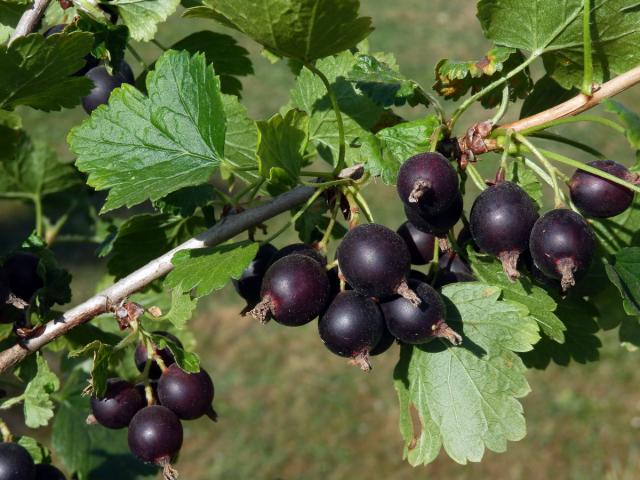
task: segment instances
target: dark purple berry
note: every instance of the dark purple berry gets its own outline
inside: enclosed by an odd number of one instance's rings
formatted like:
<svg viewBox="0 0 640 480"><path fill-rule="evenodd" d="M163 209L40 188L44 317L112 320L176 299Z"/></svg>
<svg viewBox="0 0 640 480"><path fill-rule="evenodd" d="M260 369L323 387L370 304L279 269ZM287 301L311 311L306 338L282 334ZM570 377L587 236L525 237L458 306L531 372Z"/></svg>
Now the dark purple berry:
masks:
<svg viewBox="0 0 640 480"><path fill-rule="evenodd" d="M60 470L54 466L49 464L39 464L35 466L36 473L35 480L66 480L66 478Z"/></svg>
<svg viewBox="0 0 640 480"><path fill-rule="evenodd" d="M310 257L298 254L292 254L282 258L271 265L265 275L261 289L262 301L251 311L251 315L263 322L267 321L269 316L273 317L278 323L289 326L299 326L308 323L322 312L329 300L330 288L329 278L324 267Z"/></svg>
<svg viewBox="0 0 640 480"><path fill-rule="evenodd" d="M536 206L532 200L522 188L511 182L502 182L489 187L478 196L472 207L470 217L470 228L473 239L481 250L498 257L502 263L505 273L512 279L518 278L517 261L520 254L528 248L529 236L534 224L538 217Z"/></svg>
<svg viewBox="0 0 640 480"><path fill-rule="evenodd" d="M317 250L310 246L303 243L295 243L282 248L274 255L272 259L272 263L274 263L278 260L286 256L293 254L297 254L307 256L315 260L323 266L325 266L327 262L325 257Z"/></svg>
<svg viewBox="0 0 640 480"><path fill-rule="evenodd" d="M536 222L531 233L530 244L531 256L536 266L547 276L561 280L561 286L564 292L575 284L575 280L588 271L596 246L595 237L590 227L583 217L569 209L558 209L547 212Z"/></svg>
<svg viewBox="0 0 640 480"><path fill-rule="evenodd" d="M134 358L136 366L140 372L143 372L148 358L147 349L144 343L139 343L134 354ZM156 354L159 356L167 367L175 362L173 355L168 347L160 349L156 348ZM152 333L164 337L170 340L182 349L183 346L179 339L170 333L162 331L156 331ZM160 367L155 360L153 360L150 369L149 378L154 379L158 379L162 373Z"/></svg>
<svg viewBox="0 0 640 480"><path fill-rule="evenodd" d="M33 254L25 252L19 252L10 256L4 263L4 268L7 274L10 289L13 294L23 300L28 302L36 291L43 287L44 283L38 273L39 257Z"/></svg>
<svg viewBox="0 0 640 480"><path fill-rule="evenodd" d="M419 230L425 232L430 233L439 237L446 236L447 232L458 222L462 214L463 208L463 200L461 195L458 195L456 199L446 208L438 214L432 215L427 215L424 210L417 206L408 204L404 206L405 214L408 220Z"/></svg>
<svg viewBox="0 0 640 480"><path fill-rule="evenodd" d="M107 387L105 395L99 399L94 395L91 399L91 405L92 413L98 423L108 428L117 429L126 427L130 422L132 418L138 411L146 406L146 402L144 397L134 385L121 379L115 378L107 380Z"/></svg>
<svg viewBox="0 0 640 480"><path fill-rule="evenodd" d="M214 396L214 385L208 373L203 368L197 373L187 373L174 364L163 373L158 383L158 396L160 404L172 410L180 419L189 420L199 418L212 410L211 406Z"/></svg>
<svg viewBox="0 0 640 480"><path fill-rule="evenodd" d="M0 444L0 480L35 480L35 468L33 460L31 456L25 448L15 443L10 443L4 442Z"/></svg>
<svg viewBox="0 0 640 480"><path fill-rule="evenodd" d="M278 251L272 244L264 244L259 248L255 257L249 265L243 272L238 280L232 280L237 293L246 301L249 308L253 308L260 300L260 293L263 277L274 256Z"/></svg>
<svg viewBox="0 0 640 480"><path fill-rule="evenodd" d="M453 251L442 253L438 260L439 267L435 283L435 288L440 288L445 285L453 283L474 281L475 279L469 265L460 255Z"/></svg>
<svg viewBox="0 0 640 480"><path fill-rule="evenodd" d="M388 329L385 324L383 331L382 337L378 343L369 353L370 356L376 356L381 354L389 350L396 340L396 338L390 333Z"/></svg>
<svg viewBox="0 0 640 480"><path fill-rule="evenodd" d="M154 405L143 408L133 418L129 426L128 435L128 442L131 452L142 461L165 466L169 464L171 460L179 451L182 445L183 437L183 429L179 418L170 410L163 406Z"/></svg>
<svg viewBox="0 0 640 480"><path fill-rule="evenodd" d="M408 289L405 281L410 269L410 256L408 248L402 238L396 233L384 226L376 224L364 224L356 227L349 231L338 247L337 254L340 269L347 282L359 293L364 296L382 298L403 292L411 297L411 293Z"/></svg>
<svg viewBox="0 0 640 480"><path fill-rule="evenodd" d="M403 239L408 247L411 259L411 263L415 265L424 265L430 262L433 257L436 239L431 233L424 232L418 229L411 223L407 221L398 228L397 232Z"/></svg>
<svg viewBox="0 0 640 480"><path fill-rule="evenodd" d="M393 336L402 342L410 344L421 344L429 341L436 337L446 338L455 345L460 344L463 339L445 323L446 313L446 307L441 297L432 287L425 283L411 281L410 285L421 300L420 305L416 307L404 298L398 297L380 303L387 327Z"/></svg>
<svg viewBox="0 0 640 480"><path fill-rule="evenodd" d="M402 164L399 170L397 180L397 191L404 204L419 206L427 215L435 215L441 213L453 203L459 194L459 183L457 173L449 161L439 153L432 152L415 155Z"/></svg>
<svg viewBox="0 0 640 480"><path fill-rule="evenodd" d="M346 291L338 294L318 323L320 336L326 347L335 354L353 359L363 370L370 370L368 359L369 354L379 343L383 336L385 330L383 317L376 302L353 291Z"/></svg>
<svg viewBox="0 0 640 480"><path fill-rule="evenodd" d="M585 215L602 218L613 217L625 211L631 205L634 195L633 191L626 187L582 170L576 170L569 183L569 187L572 203ZM625 166L610 160L598 160L588 163L588 165L625 180L633 182L636 178Z"/></svg>
<svg viewBox="0 0 640 480"><path fill-rule="evenodd" d="M115 73L110 75L105 66L101 65L93 68L84 75L94 82L94 86L88 95L82 98L82 105L86 112L90 114L94 110L100 105L107 104L112 91L119 87L124 83L132 83L131 79L132 75L130 67L121 67L121 71Z"/></svg>

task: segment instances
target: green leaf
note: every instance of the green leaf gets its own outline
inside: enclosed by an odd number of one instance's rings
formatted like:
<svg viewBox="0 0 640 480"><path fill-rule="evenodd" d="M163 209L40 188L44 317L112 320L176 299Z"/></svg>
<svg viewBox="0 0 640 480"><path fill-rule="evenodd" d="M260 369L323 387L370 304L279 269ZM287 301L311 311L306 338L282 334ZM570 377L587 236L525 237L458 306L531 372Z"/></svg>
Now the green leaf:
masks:
<svg viewBox="0 0 640 480"><path fill-rule="evenodd" d="M554 299L547 294L545 290L532 284L530 280L524 276L512 282L505 275L499 262L492 258L474 254L472 249L468 249L472 269L479 280L489 285L499 287L502 291L502 299L509 302L514 302L527 308L531 317L537 322L544 333L556 342L561 343L565 341L563 332L567 329L555 313L557 305Z"/></svg>
<svg viewBox="0 0 640 480"><path fill-rule="evenodd" d="M72 165L60 163L56 152L43 143L39 142L34 143L28 135L22 130L13 130L0 126L0 196L24 198L41 198L51 194L66 190L81 184L81 179L78 173Z"/></svg>
<svg viewBox="0 0 640 480"><path fill-rule="evenodd" d="M436 82L433 87L440 95L447 99L458 100L469 92L474 93L478 91L504 76L517 67L525 60L522 54L515 49L501 46L494 46L482 59L469 61L456 61L445 59L439 61L435 68ZM527 71L524 70L513 76L508 82L509 86L509 97L511 101L526 97L532 86L532 82ZM502 96L502 89L498 88L483 97L481 101L484 108L491 108L496 106L500 103Z"/></svg>
<svg viewBox="0 0 640 480"><path fill-rule="evenodd" d="M204 0L204 7L197 7L186 12L187 16L211 18L248 36L272 52L280 56L291 57L304 62L309 62L341 52L355 46L372 32L370 17L358 17L359 0L260 0L256 2L247 2L235 0Z"/></svg>
<svg viewBox="0 0 640 480"><path fill-rule="evenodd" d="M186 351L170 339L165 336L153 334L151 334L152 342L156 345L158 349L169 348L175 359L177 365L183 370L188 373L196 373L200 371L200 362L198 356L194 353Z"/></svg>
<svg viewBox="0 0 640 480"><path fill-rule="evenodd" d="M436 115L430 115L414 121L400 123L394 126L380 130L375 136L381 141L381 147L389 153L388 162L380 163L374 161L364 165L372 175L380 176L385 183L394 184L400 167L407 159L416 154L429 151L432 136L441 123Z"/></svg>
<svg viewBox="0 0 640 480"><path fill-rule="evenodd" d="M196 209L208 205L215 197L215 190L213 186L209 184L204 184L196 186L190 187L185 187L177 191L171 193L163 198L153 202L154 207L164 213L170 215L174 215L184 217L189 217L193 215Z"/></svg>
<svg viewBox="0 0 640 480"><path fill-rule="evenodd" d="M258 136L257 156L260 174L269 182L269 187L280 192L297 185L301 168L304 162L304 154L308 141L309 119L306 113L298 110L290 110L284 117L278 113L266 121L257 122Z"/></svg>
<svg viewBox="0 0 640 480"><path fill-rule="evenodd" d="M526 432L521 403L516 400L531 391L524 375L525 368L520 359L514 352L528 351L540 339L535 321L526 315L526 311L510 303L499 300L501 293L499 288L473 282L446 286L441 293L449 300L447 322L450 327L463 334L464 341L461 347L451 347L447 342L438 340L422 346L403 346L400 359L394 373L395 386L399 396L401 415L401 431L405 440L405 456L413 466L434 461L442 445L450 457L457 462L480 461L486 448L498 452L505 451L507 440L514 441L523 438Z"/></svg>
<svg viewBox="0 0 640 480"><path fill-rule="evenodd" d="M369 130L375 125L382 114L383 109L362 92L357 91L353 83L346 80L355 65L355 56L349 52L344 52L336 56L317 61L316 67L328 78L342 114L347 146L346 156L347 164L366 163L360 148ZM309 126L309 139L324 159L333 165L338 158L339 144L337 121L324 85L321 80L307 68L303 68L297 78L294 88L291 92L291 105L308 113L310 117Z"/></svg>
<svg viewBox="0 0 640 480"><path fill-rule="evenodd" d="M111 356L113 352L113 347L98 340L95 340L90 343L68 353L69 358L75 358L88 355L92 357L93 363L91 373L89 392L98 397L102 397L106 393L107 381L109 377L109 364Z"/></svg>
<svg viewBox="0 0 640 480"><path fill-rule="evenodd" d="M182 329L185 327L186 323L192 316L197 306L198 298L191 298L190 293L183 293L183 289L179 286L172 290L171 299L171 309L161 318L164 320L168 320L178 329Z"/></svg>
<svg viewBox="0 0 640 480"><path fill-rule="evenodd" d="M378 105L387 107L403 105L408 102L412 105L418 103L416 92L420 87L417 83L401 74L393 56L389 54L377 54L387 59L392 63L387 63L374 55L360 54L355 57L356 62L346 78L352 82L356 82L357 88L365 93ZM421 98L422 102L428 103L425 98Z"/></svg>
<svg viewBox="0 0 640 480"><path fill-rule="evenodd" d="M224 287L232 278L237 280L254 258L258 249L258 243L244 241L241 242L200 249L181 251L174 256L172 262L175 267L165 279L165 286L187 292L195 289L194 294L198 298Z"/></svg>
<svg viewBox="0 0 640 480"><path fill-rule="evenodd" d="M148 98L129 85L124 85L112 93L108 106L101 106L92 113L91 117L70 132L68 140L71 149L78 156L77 165L80 170L89 174L88 183L98 190L111 189L102 211L107 211L123 206L132 206L148 199L156 200L184 187L205 183L222 161L224 149L225 117L219 89L219 81L201 53L192 57L186 52L167 51L158 61L156 69L147 76Z"/></svg>
<svg viewBox="0 0 640 480"><path fill-rule="evenodd" d="M258 139L258 130L255 122L248 117L246 109L239 101L237 97L230 95L223 95L222 97L225 113L227 120L227 128L225 142L225 154L223 166L228 168L236 175L248 182L254 182L260 178L256 154ZM247 170L254 167L256 170Z"/></svg>
<svg viewBox="0 0 640 480"><path fill-rule="evenodd" d="M5 43L13 32L24 11L29 7L28 2L13 2L10 0L0 1L0 44Z"/></svg>
<svg viewBox="0 0 640 480"><path fill-rule="evenodd" d="M478 16L486 36L500 45L528 51L538 55L545 52L544 59L547 72L565 88L580 87L583 75L583 0L568 0L559 4L553 0L481 0L478 4ZM628 0L606 0L592 3L591 30L594 76L594 82L600 83L614 75L622 73L640 63L640 52L636 47L640 41L640 10L624 8L635 2Z"/></svg>
<svg viewBox="0 0 640 480"><path fill-rule="evenodd" d="M141 41L149 41L153 39L157 31L157 25L166 20L169 16L175 12L180 3L180 0L112 0L109 5L117 7L120 16L123 22L129 29L134 40Z"/></svg>
<svg viewBox="0 0 640 480"><path fill-rule="evenodd" d="M529 168L525 164L523 160L519 159L513 159L508 165L506 174L507 180L516 183L537 203L538 207L544 207L542 186L537 175Z"/></svg>
<svg viewBox="0 0 640 480"><path fill-rule="evenodd" d="M27 450L33 459L36 464L47 463L51 463L51 458L49 450L32 437L25 436L21 436L17 441L17 443Z"/></svg>
<svg viewBox="0 0 640 480"><path fill-rule="evenodd" d="M330 219L327 213L327 203L325 198L320 197L297 219L294 226L298 234L301 241L306 244L311 244L319 241L323 238L325 231L328 227ZM346 228L337 221L334 225L331 236L338 239L343 237L347 232Z"/></svg>
<svg viewBox="0 0 640 480"><path fill-rule="evenodd" d="M123 25L115 25L110 22L98 21L86 15L81 15L77 21L71 24L71 28L75 28L80 31L92 32L94 36L94 43L92 53L94 57L107 61L113 66L119 67L120 63L124 58L125 51L129 37L129 29Z"/></svg>
<svg viewBox="0 0 640 480"><path fill-rule="evenodd" d="M92 82L86 78L71 76L85 64L84 58L89 52L93 43L93 37L90 33L77 32L69 34L53 35L45 39L41 34L32 34L16 39L10 46L0 45L0 108L12 110L20 104L47 111L73 107L79 104L82 97L89 93L92 87Z"/></svg>
<svg viewBox="0 0 640 480"><path fill-rule="evenodd" d="M593 219L590 223L600 242L600 243L607 252L612 254L626 247L640 244L640 196L636 195L633 203L626 211L615 217L599 219Z"/></svg>
<svg viewBox="0 0 640 480"><path fill-rule="evenodd" d="M603 102L605 111L615 114L625 127L625 135L631 147L636 150L640 150L640 115L624 106L622 103L609 99Z"/></svg>
<svg viewBox="0 0 640 480"><path fill-rule="evenodd" d="M605 265L607 275L611 281L616 287L622 296L624 309L627 314L633 316L640 316L640 247L633 247L623 249L614 254L613 264L609 264Z"/></svg>
<svg viewBox="0 0 640 480"><path fill-rule="evenodd" d="M555 313L561 320L565 328L564 334L565 340L563 344L559 344L543 333L542 338L534 347L532 351L520 353L525 365L530 368L545 369L552 362L564 366L570 365L571 360L581 364L597 361L599 357L599 348L603 345L596 335L600 328L594 319L599 315L591 302L575 296L562 300L558 300L558 307Z"/></svg>
<svg viewBox="0 0 640 480"><path fill-rule="evenodd" d="M108 429L98 425L87 425L85 420L90 411L89 398L80 396L80 388L74 385L73 391L69 392L61 403L53 423L52 440L52 448L68 472L76 474L79 480L112 480L116 471L118 480L134 480L151 479L157 476L158 469L140 462L130 454L127 443L127 429L116 430Z"/></svg>
<svg viewBox="0 0 640 480"><path fill-rule="evenodd" d="M565 89L552 78L546 75L535 83L532 90L526 97L522 105L520 113L520 118L524 118L535 114L557 105L573 97L578 93L578 89Z"/></svg>
<svg viewBox="0 0 640 480"><path fill-rule="evenodd" d="M59 389L60 385L58 378L50 369L48 364L41 353L37 353L26 360L21 364L17 372L18 377L24 382L26 382L26 387L22 395L5 400L0 405L0 409L7 409L23 401L25 422L26 426L33 428L37 428L48 425L49 421L54 415L54 404L50 396Z"/></svg>
<svg viewBox="0 0 640 480"><path fill-rule="evenodd" d="M619 334L621 345L629 351L637 351L640 346L640 317L625 317L620 326Z"/></svg>
<svg viewBox="0 0 640 480"><path fill-rule="evenodd" d="M123 277L199 233L205 230L204 221L199 217L186 218L165 214L142 214L131 218L121 225L113 242L113 246L111 250L112 255L108 264L109 273L118 278Z"/></svg>

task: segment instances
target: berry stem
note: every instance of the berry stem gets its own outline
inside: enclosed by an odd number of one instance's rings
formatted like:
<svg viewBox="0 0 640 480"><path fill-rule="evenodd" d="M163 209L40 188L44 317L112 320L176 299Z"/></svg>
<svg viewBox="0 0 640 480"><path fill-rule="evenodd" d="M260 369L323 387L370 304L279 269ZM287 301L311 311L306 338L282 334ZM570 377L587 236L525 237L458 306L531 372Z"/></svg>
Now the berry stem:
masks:
<svg viewBox="0 0 640 480"><path fill-rule="evenodd" d="M486 188L486 185L480 174L473 164L469 163L466 167L466 171L468 172L468 176L479 190L483 192Z"/></svg>
<svg viewBox="0 0 640 480"><path fill-rule="evenodd" d="M363 352L350 359L349 364L357 366L364 372L368 372L372 370L372 366L369 359L369 352Z"/></svg>
<svg viewBox="0 0 640 480"><path fill-rule="evenodd" d="M333 207L328 226L325 230L324 234L318 246L322 251L326 252L331 236L331 234L336 223L337 215L340 209L340 197L336 198L334 207ZM333 268L327 265L327 269Z"/></svg>
<svg viewBox="0 0 640 480"><path fill-rule="evenodd" d="M367 221L371 223L375 223L373 215L370 208L368 204L357 188L353 186L349 186L348 188L350 192L351 192L356 203L360 208L364 214L367 219Z"/></svg>
<svg viewBox="0 0 640 480"><path fill-rule="evenodd" d="M507 84L503 89L501 102L498 110L494 116L491 120L491 125L495 125L499 123L504 116L507 110L509 102L509 85Z"/></svg>
<svg viewBox="0 0 640 480"><path fill-rule="evenodd" d="M415 292L408 286L407 282L403 280L401 284L400 284L395 292L410 302L417 308L422 302Z"/></svg>
<svg viewBox="0 0 640 480"><path fill-rule="evenodd" d="M336 96L333 90L330 82L323 72L310 63L308 62L304 65L321 80L326 89L335 114L338 131L339 141L339 149L338 158L334 170L334 174L336 174L342 170L345 166L346 144L344 126L340 107Z"/></svg>
<svg viewBox="0 0 640 480"><path fill-rule="evenodd" d="M515 135L516 140L526 146L543 165L546 169L552 182L552 186L554 193L554 198L555 208L560 208L564 205L563 194L559 186L556 174L557 170L539 150L525 137L521 134L517 133Z"/></svg>
<svg viewBox="0 0 640 480"><path fill-rule="evenodd" d="M0 420L0 435L2 439L2 441L9 443L13 441L13 437L11 432L7 424L1 418Z"/></svg>
<svg viewBox="0 0 640 480"><path fill-rule="evenodd" d="M434 336L447 339L450 343L456 346L462 344L463 339L461 335L456 332L450 327L442 320L433 326L434 332Z"/></svg>
<svg viewBox="0 0 640 480"><path fill-rule="evenodd" d="M583 61L584 68L583 79L581 90L584 95L591 96L593 87L593 65L591 40L590 21L591 13L590 0L584 0L583 5L583 50L584 54Z"/></svg>

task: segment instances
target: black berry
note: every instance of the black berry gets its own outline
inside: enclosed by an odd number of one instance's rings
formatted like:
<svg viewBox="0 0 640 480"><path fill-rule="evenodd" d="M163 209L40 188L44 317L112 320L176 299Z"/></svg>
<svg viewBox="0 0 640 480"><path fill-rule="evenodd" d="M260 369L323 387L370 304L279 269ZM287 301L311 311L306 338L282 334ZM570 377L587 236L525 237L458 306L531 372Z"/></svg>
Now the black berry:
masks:
<svg viewBox="0 0 640 480"><path fill-rule="evenodd" d="M39 257L33 254L25 252L19 252L12 255L5 261L4 266L8 279L10 289L12 293L23 300L28 302L36 291L43 287L44 283L42 279L38 274Z"/></svg>
<svg viewBox="0 0 640 480"><path fill-rule="evenodd" d="M458 222L462 214L463 208L463 201L462 197L459 193L455 200L447 207L437 214L431 215L427 215L424 210L417 206L409 204L404 206L405 214L407 218L415 227L421 231L433 234L439 237L446 236L447 232Z"/></svg>
<svg viewBox="0 0 640 480"><path fill-rule="evenodd" d="M239 295L246 301L249 308L253 308L260 300L260 293L263 277L274 256L278 251L272 244L264 244L259 248L255 257L249 265L244 271L238 280L233 280L234 287Z"/></svg>
<svg viewBox="0 0 640 480"><path fill-rule="evenodd" d="M561 286L564 291L575 284L575 280L588 271L596 247L595 237L589 225L579 214L567 209L558 209L547 212L536 222L531 233L530 246L531 257L536 266L547 276L561 280Z"/></svg>
<svg viewBox="0 0 640 480"><path fill-rule="evenodd" d="M419 297L421 302L418 308L401 296L381 303L381 307L387 327L393 336L402 342L410 344L420 344L425 343L436 337L446 338L456 345L461 343L462 338L445 323L446 313L446 307L441 297L432 287L425 283L411 281L410 285Z"/></svg>
<svg viewBox="0 0 640 480"><path fill-rule="evenodd" d="M412 265L425 265L431 261L433 257L436 240L433 234L422 231L418 229L411 223L407 221L398 228L397 232L405 242L409 250Z"/></svg>
<svg viewBox="0 0 640 480"><path fill-rule="evenodd" d="M448 284L460 282L468 282L476 280L469 265L460 255L453 251L442 253L438 261L439 267L435 283L435 287L439 288Z"/></svg>
<svg viewBox="0 0 640 480"><path fill-rule="evenodd" d="M126 427L137 412L146 406L146 402L144 397L134 385L121 379L114 378L108 380L106 392L104 396L100 398L93 396L91 399L91 405L92 413L98 423L108 428L117 429Z"/></svg>
<svg viewBox="0 0 640 480"><path fill-rule="evenodd" d="M139 343L135 351L134 356L135 363L139 371L143 373L148 358L147 349L144 343ZM156 348L156 354L159 355L166 367L176 362L169 348L167 347L160 349ZM160 367L154 359L151 364L149 375L150 379L158 379L162 373ZM179 339L170 333L161 331L155 331L154 334L167 338L181 348L183 346Z"/></svg>
<svg viewBox="0 0 640 480"><path fill-rule="evenodd" d="M602 218L615 216L623 212L631 205L634 195L633 191L626 187L582 170L576 170L569 183L569 187L572 203L585 215ZM588 165L625 180L634 181L635 177L625 166L610 160L598 160L588 163Z"/></svg>
<svg viewBox="0 0 640 480"><path fill-rule="evenodd" d="M383 329L383 333L381 338L377 345L369 352L369 356L376 356L381 354L385 352L392 346L396 339L390 332L385 324Z"/></svg>
<svg viewBox="0 0 640 480"><path fill-rule="evenodd" d="M535 204L523 189L511 182L502 182L488 188L479 195L473 204L470 215L470 228L473 239L481 250L498 257L502 263L505 272L512 280L520 276L517 270L517 261L520 254L528 247L529 235L538 216Z"/></svg>
<svg viewBox="0 0 640 480"><path fill-rule="evenodd" d="M334 353L341 356L351 358L364 370L370 370L368 359L370 352L378 345L384 334L384 320L376 302L353 291L346 291L338 294L318 323L320 336L327 348Z"/></svg>
<svg viewBox="0 0 640 480"><path fill-rule="evenodd" d="M308 245L303 243L295 243L282 248L274 255L272 259L272 263L286 256L293 254L297 254L307 256L315 260L322 265L325 266L327 262L326 259L319 251Z"/></svg>
<svg viewBox="0 0 640 480"><path fill-rule="evenodd" d="M358 293L365 296L382 298L403 292L411 298L415 297L408 289L405 281L410 269L410 256L408 248L402 238L396 233L386 227L376 224L365 224L356 227L348 232L338 247L337 254L340 269L346 280Z"/></svg>
<svg viewBox="0 0 640 480"><path fill-rule="evenodd" d="M454 168L448 160L439 153L432 152L415 155L401 165L397 179L397 191L404 204L411 205L417 205L428 215L435 215L440 213L450 206L459 194L459 186L458 177Z"/></svg>
<svg viewBox="0 0 640 480"><path fill-rule="evenodd" d="M298 326L308 323L320 314L329 300L330 288L329 280L324 267L310 257L298 254L292 254L282 258L271 265L265 275L261 290L262 300L251 312L252 316L264 322L271 316L279 323L289 326Z"/></svg>
<svg viewBox="0 0 640 480"><path fill-rule="evenodd" d="M39 464L35 466L36 475L35 476L35 480L66 480L65 476L59 469L52 465L48 464Z"/></svg>
<svg viewBox="0 0 640 480"><path fill-rule="evenodd" d="M0 444L0 480L35 480L35 468L33 460L31 456L25 448L15 443L8 443L4 442Z"/></svg>
<svg viewBox="0 0 640 480"><path fill-rule="evenodd" d="M179 418L187 420L198 418L213 410L211 406L214 396L214 385L208 373L203 368L197 373L187 373L174 364L169 367L161 376L158 383L158 396L160 404L168 408L176 414Z"/></svg>
<svg viewBox="0 0 640 480"><path fill-rule="evenodd" d="M183 441L183 429L179 418L170 410L164 406L152 405L141 410L133 417L128 430L128 442L131 452L142 461L167 466L180 449Z"/></svg>
<svg viewBox="0 0 640 480"><path fill-rule="evenodd" d="M97 66L88 71L85 76L94 82L94 86L90 93L82 99L82 105L86 112L90 113L99 106L108 103L109 98L113 90L119 87L124 83L132 83L132 73L130 68L124 61L119 72L115 72L112 76L107 70L105 66Z"/></svg>

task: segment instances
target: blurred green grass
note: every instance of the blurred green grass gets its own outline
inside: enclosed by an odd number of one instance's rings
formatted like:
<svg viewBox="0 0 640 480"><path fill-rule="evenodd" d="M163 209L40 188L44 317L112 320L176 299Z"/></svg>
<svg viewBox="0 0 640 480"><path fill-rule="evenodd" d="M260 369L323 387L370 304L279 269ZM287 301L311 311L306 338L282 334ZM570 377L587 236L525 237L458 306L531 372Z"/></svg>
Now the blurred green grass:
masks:
<svg viewBox="0 0 640 480"><path fill-rule="evenodd" d="M366 376L325 350L317 335L315 323L293 330L272 323L262 328L237 313L242 308L230 287L201 303L200 312L191 324L199 340L198 351L216 383L216 407L222 419L216 425L204 420L186 423L186 442L178 465L184 479L300 479L309 480L358 478L387 479L443 478L450 479L635 479L640 475L640 395L635 387L640 381L636 355L619 348L616 331L602 333L601 363L586 365L552 366L545 372L531 371L528 375L533 392L523 400L529 433L523 441L509 444L507 453L487 452L482 463L460 467L443 454L430 466L413 468L402 461L402 444L398 428L398 407L391 376L398 352L397 347L374 361L374 370ZM371 49L395 52L403 72L428 87L433 83L433 67L440 58L480 58L489 46L476 20L473 1L366 0L362 10L373 17L376 30L370 38ZM253 118L267 118L286 102L294 80L283 62L271 66L252 42L235 35L251 52L256 74L244 81L244 102ZM52 144L63 159L72 160L65 142L67 131L86 117L79 107L72 111L48 114L20 109L28 129L39 138ZM392 188L377 183L366 191L377 220L395 229L401 221L401 211ZM608 131L580 125L566 128L611 156L629 163L632 155L622 138L611 138ZM74 298L78 301L91 293L98 274L89 256L65 256L67 265L76 274ZM207 22L181 19L176 15L160 28L159 41L167 46L196 30L219 27ZM24 220L5 242L18 241L27 228L29 209L16 210L14 202L0 204L0 215ZM485 177L493 176L498 158L488 155L478 166ZM149 62L161 52L152 45L135 46ZM460 125L468 125L487 117L481 110L471 110ZM639 92L630 92L621 97L630 105L638 104ZM572 152L577 159L588 160L584 154ZM519 108L513 107L510 116L515 117ZM138 65L128 58L138 72Z"/></svg>

